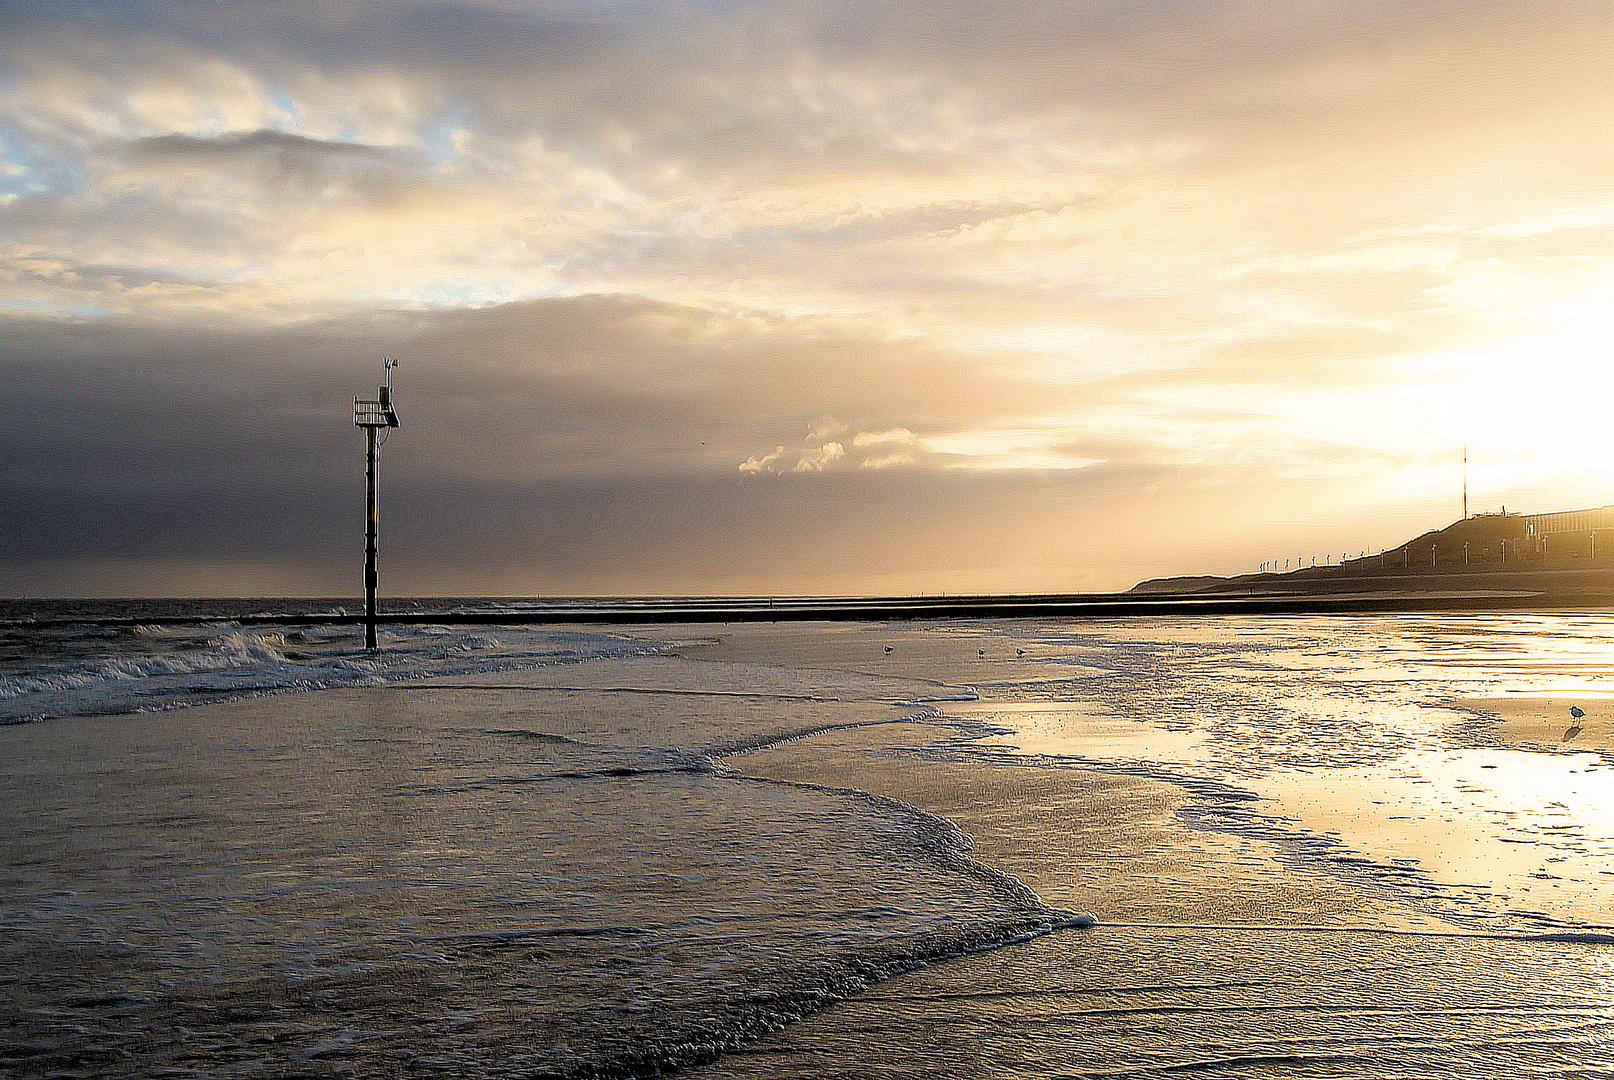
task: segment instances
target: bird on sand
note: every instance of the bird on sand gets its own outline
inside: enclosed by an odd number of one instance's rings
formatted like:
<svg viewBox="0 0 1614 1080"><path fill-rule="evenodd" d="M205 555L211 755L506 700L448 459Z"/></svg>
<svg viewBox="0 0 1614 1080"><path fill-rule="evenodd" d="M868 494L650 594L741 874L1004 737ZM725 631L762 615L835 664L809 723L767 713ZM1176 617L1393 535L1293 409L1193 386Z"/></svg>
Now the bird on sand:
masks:
<svg viewBox="0 0 1614 1080"><path fill-rule="evenodd" d="M893 651L893 647L888 645L887 644L884 648L885 653L889 654Z"/></svg>
<svg viewBox="0 0 1614 1080"><path fill-rule="evenodd" d="M1577 706L1571 706L1570 710L1570 715L1577 721L1585 716L1585 712Z"/></svg>
<svg viewBox="0 0 1614 1080"><path fill-rule="evenodd" d="M984 658L985 653L984 649L979 649L978 652L979 656Z"/></svg>
<svg viewBox="0 0 1614 1080"><path fill-rule="evenodd" d="M1017 648L1016 652L1017 656L1023 656L1025 651L1023 648Z"/></svg>

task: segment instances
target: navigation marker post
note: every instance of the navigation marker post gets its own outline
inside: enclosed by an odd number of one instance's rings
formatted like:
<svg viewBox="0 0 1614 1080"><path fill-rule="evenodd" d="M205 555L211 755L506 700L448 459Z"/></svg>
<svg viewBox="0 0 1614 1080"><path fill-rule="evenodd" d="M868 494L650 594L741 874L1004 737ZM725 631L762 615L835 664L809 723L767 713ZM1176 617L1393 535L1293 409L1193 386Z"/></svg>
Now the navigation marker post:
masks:
<svg viewBox="0 0 1614 1080"><path fill-rule="evenodd" d="M383 428L395 428L401 426L392 405L390 379L392 369L398 365L396 360L383 357L385 381L378 389L378 400L354 399L354 426L365 429L367 444L366 534L365 590L366 594L366 650L377 650L376 625L377 483L378 431Z"/></svg>

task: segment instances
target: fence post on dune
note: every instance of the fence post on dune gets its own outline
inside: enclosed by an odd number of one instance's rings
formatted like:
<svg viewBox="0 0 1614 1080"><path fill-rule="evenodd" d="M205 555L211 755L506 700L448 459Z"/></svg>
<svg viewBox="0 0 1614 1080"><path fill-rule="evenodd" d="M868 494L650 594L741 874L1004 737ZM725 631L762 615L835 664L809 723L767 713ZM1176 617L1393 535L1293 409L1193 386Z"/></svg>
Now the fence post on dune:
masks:
<svg viewBox="0 0 1614 1080"><path fill-rule="evenodd" d="M367 451L366 496L365 566L364 577L366 608L365 621L367 650L374 651L378 648L376 632L377 544L377 471L379 447L385 440L378 440L379 429L400 427L399 421L391 402L390 371L398 365L396 360L383 357L385 381L378 389L378 399L372 400L355 398L354 424L365 430Z"/></svg>

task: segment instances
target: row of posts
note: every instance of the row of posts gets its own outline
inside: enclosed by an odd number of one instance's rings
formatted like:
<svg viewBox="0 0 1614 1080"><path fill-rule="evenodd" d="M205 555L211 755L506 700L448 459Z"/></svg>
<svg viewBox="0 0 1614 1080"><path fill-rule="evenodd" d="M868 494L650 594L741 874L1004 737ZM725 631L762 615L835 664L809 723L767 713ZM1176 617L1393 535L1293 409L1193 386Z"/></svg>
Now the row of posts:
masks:
<svg viewBox="0 0 1614 1080"><path fill-rule="evenodd" d="M1595 559L1597 530L1591 530L1588 534L1589 548L1588 557ZM1276 559L1260 564L1259 573L1278 573ZM1430 553L1430 569L1436 568L1439 545L1431 542ZM1470 542L1465 540L1462 544L1464 566L1470 564ZM1501 560L1507 562L1507 540L1500 540ZM1380 550L1380 569L1386 569L1387 552ZM1305 569L1304 557L1293 560L1294 569ZM1348 553L1342 553L1340 567L1344 566L1348 560ZM1291 569L1291 561L1286 558L1283 568L1285 572ZM1547 537L1541 537L1542 552L1545 552ZM1332 566L1331 556L1325 556L1325 566ZM1401 565L1405 568L1408 564L1407 557L1404 553ZM1367 554L1365 549L1359 557L1359 561L1367 559ZM1317 566L1314 555L1311 560L1311 567Z"/></svg>

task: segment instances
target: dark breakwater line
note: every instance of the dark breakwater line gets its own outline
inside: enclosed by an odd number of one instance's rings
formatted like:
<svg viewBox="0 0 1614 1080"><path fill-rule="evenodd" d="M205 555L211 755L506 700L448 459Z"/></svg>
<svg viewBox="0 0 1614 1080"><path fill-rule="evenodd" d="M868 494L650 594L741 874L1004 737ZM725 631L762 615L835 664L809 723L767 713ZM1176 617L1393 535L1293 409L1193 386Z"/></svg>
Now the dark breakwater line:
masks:
<svg viewBox="0 0 1614 1080"><path fill-rule="evenodd" d="M1279 593L1241 595L1095 594L869 598L691 598L537 602L510 607L432 609L427 607L377 612L376 621L386 625L523 625L926 620L930 619L1183 617L1229 615L1351 615L1355 614L1614 611L1614 592L1558 593L1477 590L1441 592ZM147 624L175 626L226 623L238 625L363 625L366 616L353 611L259 612L233 614L170 614L45 616L12 621L15 630L89 624L109 626Z"/></svg>
<svg viewBox="0 0 1614 1080"><path fill-rule="evenodd" d="M1131 595L1075 597L982 597L930 600L795 601L714 603L697 601L549 607L496 611L377 613L379 624L505 625L520 624L608 624L891 620L1052 617L1091 618L1249 614L1321 614L1481 612L1498 611L1614 610L1614 594L1571 598L1536 595L1502 595L1482 594L1204 597L1139 598ZM242 624L363 624L363 615L347 614L337 616L261 615L239 618Z"/></svg>

